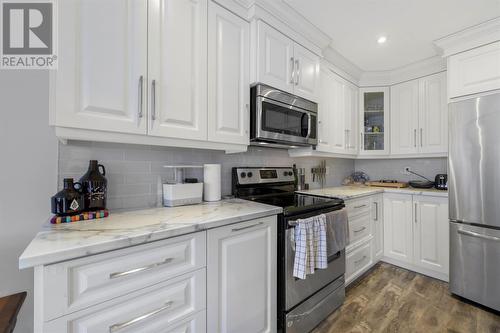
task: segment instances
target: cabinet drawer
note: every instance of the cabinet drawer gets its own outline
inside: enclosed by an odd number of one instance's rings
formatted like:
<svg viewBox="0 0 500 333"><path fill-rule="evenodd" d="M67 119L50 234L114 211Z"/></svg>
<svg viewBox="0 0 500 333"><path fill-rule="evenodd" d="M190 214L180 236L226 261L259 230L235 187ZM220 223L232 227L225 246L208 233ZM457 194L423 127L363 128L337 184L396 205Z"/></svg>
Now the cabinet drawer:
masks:
<svg viewBox="0 0 500 333"><path fill-rule="evenodd" d="M206 265L205 251L206 247L206 232L200 232L151 243L65 262L44 267L43 278L43 286L46 297L44 297L44 320L50 320L75 311L112 299L188 272L196 270Z"/></svg>
<svg viewBox="0 0 500 333"><path fill-rule="evenodd" d="M64 333L68 332L79 333L90 332L94 333L135 332L147 333L168 332L203 332L205 315L203 311L206 307L206 269L201 269L148 288L114 301L109 305L103 304L68 315L49 322L45 323L43 331L49 333ZM190 331L191 326L197 329ZM201 311L200 318L196 315Z"/></svg>
<svg viewBox="0 0 500 333"><path fill-rule="evenodd" d="M348 283L352 281L356 277L369 268L372 262L371 257L371 243L369 240L366 244L354 250L350 253L346 255L346 282Z"/></svg>
<svg viewBox="0 0 500 333"><path fill-rule="evenodd" d="M346 207L348 211L348 215L350 219L351 218L358 215L371 212L370 211L370 203L371 201L369 196L365 198L353 200L350 200L346 202Z"/></svg>
<svg viewBox="0 0 500 333"><path fill-rule="evenodd" d="M364 214L356 216L352 218L349 218L349 244L353 244L362 239L370 235L371 235L371 219L369 213L364 213Z"/></svg>

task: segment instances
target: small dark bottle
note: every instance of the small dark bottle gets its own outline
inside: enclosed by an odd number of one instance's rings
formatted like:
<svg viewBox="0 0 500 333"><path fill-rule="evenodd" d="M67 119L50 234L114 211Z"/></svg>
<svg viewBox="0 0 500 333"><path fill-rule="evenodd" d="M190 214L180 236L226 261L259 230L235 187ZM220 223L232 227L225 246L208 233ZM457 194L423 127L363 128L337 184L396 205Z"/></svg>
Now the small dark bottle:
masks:
<svg viewBox="0 0 500 333"><path fill-rule="evenodd" d="M75 185L82 185L73 182L73 178L64 178L64 188L53 196L51 199L51 207L52 213L61 216L76 215L83 211L84 207L84 199L82 193L75 188Z"/></svg>
<svg viewBox="0 0 500 333"><path fill-rule="evenodd" d="M93 211L97 210L106 209L107 185L107 179L104 177L106 173L103 165L99 164L97 160L90 160L89 165L88 171L80 178L80 182L82 186L82 190L84 197L84 206L86 211ZM100 168L102 171L101 173Z"/></svg>

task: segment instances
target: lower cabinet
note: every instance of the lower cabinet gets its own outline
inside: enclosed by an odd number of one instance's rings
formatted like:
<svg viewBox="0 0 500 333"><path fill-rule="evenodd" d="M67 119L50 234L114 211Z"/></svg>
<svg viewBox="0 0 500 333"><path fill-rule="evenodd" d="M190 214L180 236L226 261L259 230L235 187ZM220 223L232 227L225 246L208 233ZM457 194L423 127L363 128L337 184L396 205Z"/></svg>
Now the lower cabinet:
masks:
<svg viewBox="0 0 500 333"><path fill-rule="evenodd" d="M251 221L209 230L207 236L207 332L275 332L277 320L276 306L277 258L276 240L277 234L276 217L269 217Z"/></svg>
<svg viewBox="0 0 500 333"><path fill-rule="evenodd" d="M449 232L448 209L448 199L443 197L436 197L416 195L385 193L384 198L384 261L440 279L447 281L449 274Z"/></svg>
<svg viewBox="0 0 500 333"><path fill-rule="evenodd" d="M375 262L379 261L383 257L384 249L384 227L383 223L384 219L383 214L383 194L378 194L373 196L372 197L371 204L372 206L371 215L373 234L372 247L373 245L373 258Z"/></svg>

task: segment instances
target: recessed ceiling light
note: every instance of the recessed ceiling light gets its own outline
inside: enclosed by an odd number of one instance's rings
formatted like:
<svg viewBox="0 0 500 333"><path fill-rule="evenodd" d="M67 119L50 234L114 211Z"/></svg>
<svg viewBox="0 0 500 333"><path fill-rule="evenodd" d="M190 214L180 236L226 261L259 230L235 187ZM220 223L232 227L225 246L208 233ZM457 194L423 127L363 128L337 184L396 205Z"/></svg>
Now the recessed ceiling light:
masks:
<svg viewBox="0 0 500 333"><path fill-rule="evenodd" d="M383 44L387 41L387 37L385 36L380 36L377 40L377 41L379 44Z"/></svg>

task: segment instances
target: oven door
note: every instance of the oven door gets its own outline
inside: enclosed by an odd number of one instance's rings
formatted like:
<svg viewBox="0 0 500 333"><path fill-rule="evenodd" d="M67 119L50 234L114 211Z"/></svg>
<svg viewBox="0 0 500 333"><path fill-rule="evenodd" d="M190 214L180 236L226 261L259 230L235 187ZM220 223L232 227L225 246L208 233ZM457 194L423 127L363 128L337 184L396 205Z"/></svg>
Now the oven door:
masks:
<svg viewBox="0 0 500 333"><path fill-rule="evenodd" d="M256 122L255 127L255 137L251 139L281 143L287 143L291 145L298 145L307 146L317 144L317 134L316 126L317 118L316 114L293 106L260 96L258 96L257 101L256 115L254 118Z"/></svg>
<svg viewBox="0 0 500 333"><path fill-rule="evenodd" d="M285 310L288 311L292 308L336 279L344 275L345 271L345 250L335 253L327 253L328 257L328 267L325 269L319 269L315 270L314 274L309 275L304 280L293 277L293 270L295 254L294 245L291 237L294 232L294 227L287 227L285 234L285 275L286 293ZM297 218L290 218L289 221L295 220Z"/></svg>

